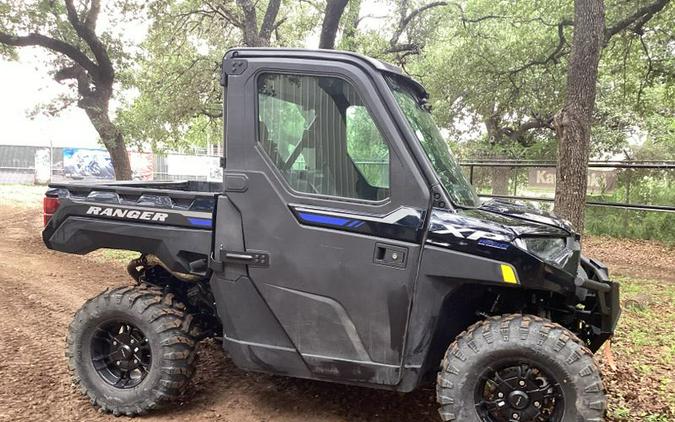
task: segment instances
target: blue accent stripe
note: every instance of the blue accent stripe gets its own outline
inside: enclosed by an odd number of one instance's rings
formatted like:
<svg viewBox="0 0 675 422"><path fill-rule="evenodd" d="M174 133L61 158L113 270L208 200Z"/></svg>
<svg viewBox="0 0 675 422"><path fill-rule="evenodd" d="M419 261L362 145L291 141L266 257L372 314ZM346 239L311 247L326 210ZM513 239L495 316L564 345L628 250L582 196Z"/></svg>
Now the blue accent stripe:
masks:
<svg viewBox="0 0 675 422"><path fill-rule="evenodd" d="M198 218L188 217L188 221L191 225L211 228L212 226L212 220L210 219L202 218Z"/></svg>
<svg viewBox="0 0 675 422"><path fill-rule="evenodd" d="M345 218L323 215L307 213L303 212L299 212L299 215L303 222L316 223L337 226L343 226L347 225L350 221L349 219Z"/></svg>

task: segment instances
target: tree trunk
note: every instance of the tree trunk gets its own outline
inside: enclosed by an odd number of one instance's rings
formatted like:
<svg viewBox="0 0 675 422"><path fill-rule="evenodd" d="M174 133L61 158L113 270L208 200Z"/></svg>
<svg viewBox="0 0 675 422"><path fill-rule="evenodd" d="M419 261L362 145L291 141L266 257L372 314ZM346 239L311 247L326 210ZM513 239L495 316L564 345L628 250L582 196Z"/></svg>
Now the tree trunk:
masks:
<svg viewBox="0 0 675 422"><path fill-rule="evenodd" d="M497 150L501 147L503 140L503 133L499 127L499 117L495 110L495 105L492 104L484 110L483 115L485 116L484 121L489 141L493 147L498 149L489 153L488 158L493 159L499 159L506 158ZM491 177L490 181L493 195L509 195L509 181L512 169L508 167L489 167Z"/></svg>
<svg viewBox="0 0 675 422"><path fill-rule="evenodd" d="M492 167L491 172L491 186L493 195L509 195L509 181L511 174L511 167Z"/></svg>
<svg viewBox="0 0 675 422"><path fill-rule="evenodd" d="M341 17L348 2L348 0L328 0L326 6L324 18L320 37L319 48L324 49L334 49L339 25Z"/></svg>
<svg viewBox="0 0 675 422"><path fill-rule="evenodd" d="M110 155L116 179L119 180L132 180L132 174L129 157L126 148L122 132L112 122L107 113L107 107L86 107L85 110L92 124L97 131L103 143Z"/></svg>
<svg viewBox="0 0 675 422"><path fill-rule="evenodd" d="M116 129L117 134L113 140L104 140L104 144L110 155L115 173L116 180L131 180L133 175L130 165L129 155L126 149L122 133Z"/></svg>
<svg viewBox="0 0 675 422"><path fill-rule="evenodd" d="M574 34L568 71L565 103L562 110L556 114L553 122L558 140L558 159L554 210L560 216L569 220L579 233L583 233L585 204L587 188L587 171L590 149L590 135L596 91L598 68L604 37L604 0L575 0Z"/></svg>

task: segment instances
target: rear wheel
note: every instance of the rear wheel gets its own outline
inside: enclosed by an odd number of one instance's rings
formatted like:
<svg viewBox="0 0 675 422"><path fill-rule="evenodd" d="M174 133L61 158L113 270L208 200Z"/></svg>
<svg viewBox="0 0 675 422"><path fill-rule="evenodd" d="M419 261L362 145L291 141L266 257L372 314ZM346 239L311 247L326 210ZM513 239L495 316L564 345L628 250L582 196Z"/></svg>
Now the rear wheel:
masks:
<svg viewBox="0 0 675 422"><path fill-rule="evenodd" d="M68 332L66 354L75 383L94 405L116 415L138 415L176 399L182 394L194 372L195 348L193 317L185 312L185 306L175 300L172 294L163 294L160 289L144 285L109 290L90 300L77 312Z"/></svg>
<svg viewBox="0 0 675 422"><path fill-rule="evenodd" d="M591 353L576 336L564 328L547 320L529 315L507 315L499 317L493 317L475 324L458 336L445 355L437 382L437 399L441 406L440 415L444 421L522 422L602 421L606 402L599 371Z"/></svg>

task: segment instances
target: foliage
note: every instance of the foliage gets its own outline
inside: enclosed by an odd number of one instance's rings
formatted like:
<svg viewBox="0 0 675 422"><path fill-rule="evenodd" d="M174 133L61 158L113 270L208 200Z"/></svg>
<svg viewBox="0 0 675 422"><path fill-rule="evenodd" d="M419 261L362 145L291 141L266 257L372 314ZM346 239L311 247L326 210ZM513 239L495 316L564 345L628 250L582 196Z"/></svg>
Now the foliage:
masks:
<svg viewBox="0 0 675 422"><path fill-rule="evenodd" d="M497 156L539 158L555 158L555 143L550 119L562 104L571 32L572 2L559 0L550 2L501 2L476 0L436 9L432 12L442 18L426 40L423 54L413 59L409 58L407 68L425 84L431 93L436 116L442 126L448 129L452 138L471 141L465 149L478 156ZM592 138L593 156L621 152L638 127L643 135L659 138L673 135L664 133L651 119L673 120L672 76L675 64L672 58L673 23L675 19L672 7L667 7L638 31L624 31L612 37L603 53L600 70L598 95ZM608 26L628 15L642 3L618 1L606 1ZM489 123L495 124L495 130L490 133Z"/></svg>
<svg viewBox="0 0 675 422"><path fill-rule="evenodd" d="M66 7L62 1L39 0L0 0L0 32L20 36L36 33L68 43L81 51L92 60L97 60L89 45L77 33L67 18ZM120 69L116 76L119 88L126 85L129 81L130 72L137 57L138 51L133 40L122 30L132 25L142 25L144 14L144 2L133 0L105 1L101 7L100 18L103 22L97 26L97 36L106 48L114 69ZM62 80L71 88L68 93L46 104L37 105L35 112L43 112L53 116L66 108L77 103L79 97L74 79ZM50 50L44 50L43 59L50 76L57 77L58 72L73 63L70 58ZM17 47L0 42L0 57L16 61L19 57Z"/></svg>
<svg viewBox="0 0 675 422"><path fill-rule="evenodd" d="M593 235L606 235L619 238L647 239L658 240L670 245L675 245L675 214L666 212L653 212L592 206L587 208L585 220L585 233ZM671 202L675 199L675 190L670 190L668 197ZM615 197L604 198L609 201L614 201Z"/></svg>
<svg viewBox="0 0 675 422"><path fill-rule="evenodd" d="M573 1L567 0L510 2L481 0L455 2L412 0L381 0L374 4L360 0L349 0L340 23L340 35L336 46L396 63L428 87L434 116L460 157L555 159L557 146L551 118L562 106L573 27ZM266 45L292 47L316 47L329 0L305 1L280 0L203 2L198 0L104 1L101 15L105 20L96 32L107 47L116 72L116 92L128 87L137 94L118 96L124 106L115 119L128 141L141 148L149 145L156 150L183 150L218 142L222 136L222 88L219 84L219 64L226 49L252 41L246 34L252 16L254 29L263 28L270 9L279 6L268 32L252 34ZM675 142L675 62L673 51L675 8L670 3L657 13L632 20L628 19L639 11L662 0L605 0L607 35L601 61L591 143L594 158L672 159ZM38 0L0 0L0 31L24 34L36 31L65 40L91 56L92 51L66 22L64 1ZM669 191L650 178L631 181L630 201L672 201ZM605 212L594 208L588 218L594 231L614 232L614 218L601 219ZM124 31L132 24L150 25L144 43L136 46ZM45 110L54 113L79 100L73 88L71 94L50 104ZM62 56L49 53L45 60L54 75L68 63ZM509 172L497 174L510 187L524 176ZM16 59L16 49L0 44L0 56ZM604 200L621 200L621 190ZM626 172L620 181L623 190L630 176ZM484 183L488 175L477 172L476 178ZM83 9L91 0L77 2ZM663 191L665 196L657 198L654 191Z"/></svg>
<svg viewBox="0 0 675 422"><path fill-rule="evenodd" d="M119 122L133 141L140 144L149 142L155 150L181 150L195 144L202 146L210 139L215 140L222 138L222 88L220 84L220 63L226 49L243 45L243 31L232 23L233 18L220 9L206 7L204 2L193 0L180 1L168 0L153 0L148 6L152 22L148 36L142 46L146 52L139 65L134 82L140 93L133 103L121 112ZM271 37L270 44L297 47L302 46L302 41L320 22L320 9L309 4L283 0L276 28ZM263 11L267 2L260 2L256 5Z"/></svg>

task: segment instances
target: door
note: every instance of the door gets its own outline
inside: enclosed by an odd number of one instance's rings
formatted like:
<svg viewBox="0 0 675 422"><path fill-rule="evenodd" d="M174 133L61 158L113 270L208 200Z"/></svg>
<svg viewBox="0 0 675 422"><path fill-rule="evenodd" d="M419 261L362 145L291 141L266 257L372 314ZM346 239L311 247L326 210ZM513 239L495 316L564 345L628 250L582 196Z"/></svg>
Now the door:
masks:
<svg viewBox="0 0 675 422"><path fill-rule="evenodd" d="M286 59L273 61L261 58L249 59L243 73L228 77L226 196L242 220L244 249L263 258L247 268L248 279L268 311L288 341L277 339L267 346L298 355L311 377L380 384L396 384L399 379L409 311L429 196L428 189L412 161L371 80L380 73L367 74L354 66L336 62ZM259 349L266 346L265 339L234 338L249 335L233 326L225 335L233 341L254 343ZM277 370L295 375L295 367Z"/></svg>

